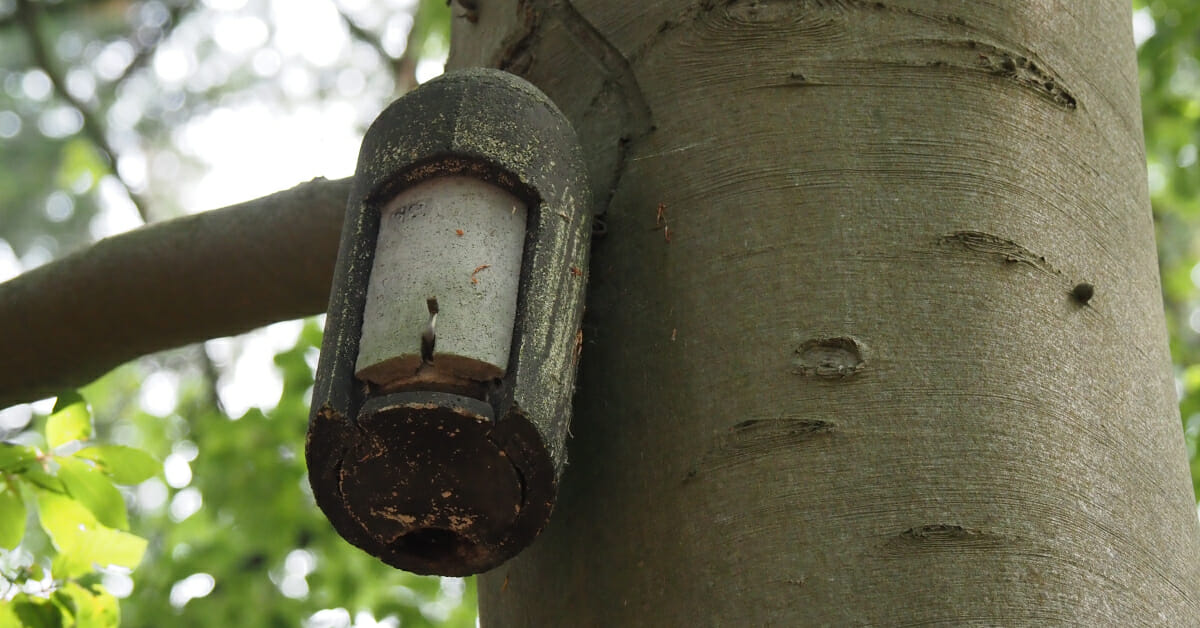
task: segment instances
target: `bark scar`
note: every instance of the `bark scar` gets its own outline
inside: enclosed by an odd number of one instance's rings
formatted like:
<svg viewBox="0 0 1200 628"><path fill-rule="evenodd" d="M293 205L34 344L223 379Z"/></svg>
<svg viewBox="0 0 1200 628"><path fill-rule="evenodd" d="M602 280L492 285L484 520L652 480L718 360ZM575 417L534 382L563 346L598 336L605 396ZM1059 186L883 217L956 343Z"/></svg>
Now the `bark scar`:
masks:
<svg viewBox="0 0 1200 628"><path fill-rule="evenodd" d="M978 552L993 551L998 548L1013 544L1017 539L1008 535L991 531L970 528L961 525L944 523L937 523L909 528L889 537L883 542L882 553L885 557L901 558L919 554L954 552Z"/></svg>
<svg viewBox="0 0 1200 628"><path fill-rule="evenodd" d="M683 482L688 483L701 472L708 472L739 465L746 461L758 460L778 450L791 450L820 438L829 436L837 431L838 425L831 420L794 417L751 419L740 421L716 436L713 443L686 472Z"/></svg>
<svg viewBox="0 0 1200 628"><path fill-rule="evenodd" d="M1033 268L1054 276L1061 276L1061 272L1054 268L1043 256L1037 255L1028 249L1013 241L999 236L979 231L963 230L944 235L939 238L939 243L959 246L968 250L986 255L998 257L1007 263L1025 264Z"/></svg>

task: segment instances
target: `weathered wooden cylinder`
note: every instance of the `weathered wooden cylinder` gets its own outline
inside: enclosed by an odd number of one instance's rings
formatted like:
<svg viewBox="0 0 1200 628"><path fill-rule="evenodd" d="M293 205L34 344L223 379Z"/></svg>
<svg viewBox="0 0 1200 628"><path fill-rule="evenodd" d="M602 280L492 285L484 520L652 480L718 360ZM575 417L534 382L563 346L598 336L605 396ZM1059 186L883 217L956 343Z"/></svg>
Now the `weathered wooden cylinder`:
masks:
<svg viewBox="0 0 1200 628"><path fill-rule="evenodd" d="M315 499L342 537L392 566L418 573L465 575L493 568L531 543L549 519L565 459L565 446L578 356L591 220L590 200L579 145L569 123L546 96L519 77L495 70L472 69L441 76L391 104L372 125L364 138L345 220L314 391L306 452Z"/></svg>

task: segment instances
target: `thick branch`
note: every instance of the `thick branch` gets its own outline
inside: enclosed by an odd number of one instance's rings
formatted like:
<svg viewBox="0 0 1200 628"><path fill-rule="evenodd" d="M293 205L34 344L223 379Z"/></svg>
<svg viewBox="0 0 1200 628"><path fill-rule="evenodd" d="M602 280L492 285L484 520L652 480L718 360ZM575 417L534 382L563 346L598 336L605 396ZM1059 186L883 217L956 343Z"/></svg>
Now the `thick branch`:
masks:
<svg viewBox="0 0 1200 628"><path fill-rule="evenodd" d="M271 322L320 313L326 306L350 180L316 179L284 191L233 206L147 226L97 243L92 247L26 273L0 285L0 328L4 333L0 356L0 407L42 398L86 383L126 361L145 354L210 338L240 333Z"/></svg>

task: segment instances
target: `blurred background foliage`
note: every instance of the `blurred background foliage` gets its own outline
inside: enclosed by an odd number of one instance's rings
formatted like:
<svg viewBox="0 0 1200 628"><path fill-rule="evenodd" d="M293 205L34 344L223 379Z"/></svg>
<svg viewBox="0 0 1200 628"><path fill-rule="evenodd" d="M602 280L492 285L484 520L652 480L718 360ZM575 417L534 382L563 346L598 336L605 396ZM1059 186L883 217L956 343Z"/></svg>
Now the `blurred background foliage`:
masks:
<svg viewBox="0 0 1200 628"><path fill-rule="evenodd" d="M448 49L450 8L441 0L0 0L0 281L101 239L143 224L261 196L315 176L340 177L352 174L360 134L387 102L439 72ZM138 448L164 463L154 478L119 489L129 507L128 530L148 541L139 569L106 568L68 587L52 578L47 537L39 534L32 511L23 544L11 551L0 550L0 603L25 593L107 591L118 601L122 625L474 626L474 580L420 577L391 569L343 543L315 508L305 478L303 444L320 332L320 319L280 323L248 335L162 353L125 365L84 389L96 441ZM1197 155L1200 103L1200 4L1190 0L1134 1L1133 35L1138 46L1150 190L1157 225L1165 305L1194 485L1200 487L1200 209ZM44 450L52 404L44 402L0 411L0 439ZM97 612L96 626L113 618Z"/></svg>
<svg viewBox="0 0 1200 628"><path fill-rule="evenodd" d="M1200 166L1197 161L1200 138L1200 3L1189 0L1139 0L1134 2L1133 32L1137 43L1150 194L1155 217L1166 317L1194 489L1200 498L1200 318Z"/></svg>
<svg viewBox="0 0 1200 628"><path fill-rule="evenodd" d="M387 102L440 72L448 49L450 8L442 0L0 0L0 281L106 237L144 224L261 196L315 176L340 177L352 174L361 133ZM0 553L0 625L13 618L2 607L25 593L48 598L63 609L24 607L22 622L55 626L59 616L81 625L110 625L116 617L106 597L96 596L88 613L78 601L102 589L117 599L122 626L475 626L474 580L422 577L392 569L341 541L314 505L305 474L303 447L321 327L319 320L285 322L245 336L158 354L119 368L80 392L90 405L95 441L136 447L162 462L161 472L133 486L117 486L128 505L128 531L146 540L145 554L136 570L114 566L66 582L51 569L54 552L33 505L44 491L9 450L0 488L5 507L22 494L31 507L22 545ZM67 462L78 445L48 443L49 402L0 410L0 438Z"/></svg>

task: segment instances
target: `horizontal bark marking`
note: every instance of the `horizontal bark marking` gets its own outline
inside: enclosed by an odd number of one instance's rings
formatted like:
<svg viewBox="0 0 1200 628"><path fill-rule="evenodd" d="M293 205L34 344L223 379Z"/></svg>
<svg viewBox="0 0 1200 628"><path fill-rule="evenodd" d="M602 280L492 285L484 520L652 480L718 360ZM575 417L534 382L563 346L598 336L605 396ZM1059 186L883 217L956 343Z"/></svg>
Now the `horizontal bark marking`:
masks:
<svg viewBox="0 0 1200 628"><path fill-rule="evenodd" d="M993 75L1013 82L1022 87L1030 90L1038 96L1064 109L1075 110L1078 106L1078 100L1064 85L1062 80L1052 75L1035 61L1020 53L995 46L973 41L966 41L967 47L978 52L977 66Z"/></svg>
<svg viewBox="0 0 1200 628"><path fill-rule="evenodd" d="M688 482L701 473L735 466L770 455L774 451L789 450L835 432L837 428L836 422L819 419L796 418L773 418L769 419L750 419L738 422L717 436L713 444L686 473L683 482Z"/></svg>
<svg viewBox="0 0 1200 628"><path fill-rule="evenodd" d="M1078 108L1077 99L1071 94L1055 79L1031 75L1030 67L1018 65L1023 61L1036 69L1034 64L1023 57L1018 58L1007 55L993 57L981 54L976 64L959 63L943 59L936 59L917 62L899 60L869 59L826 60L821 62L824 67L790 71L780 79L761 86L769 88L842 87L866 84L877 85L894 83L902 77L894 76L891 81L882 80L872 74L892 69L897 70L904 69L925 71L952 70L971 72L982 72L1014 83L1062 109L1071 110Z"/></svg>
<svg viewBox="0 0 1200 628"><path fill-rule="evenodd" d="M909 528L886 540L880 552L885 556L898 557L929 553L973 551L991 551L1010 544L1011 537L1004 535L954 524L938 523Z"/></svg>
<svg viewBox="0 0 1200 628"><path fill-rule="evenodd" d="M984 232L968 230L961 230L942 236L937 240L941 244L955 245L977 253L998 257L1006 263L1013 263L1024 264L1053 276L1061 276L1060 272L1053 267L1044 257L1036 254L1012 240Z"/></svg>
<svg viewBox="0 0 1200 628"><path fill-rule="evenodd" d="M736 434L758 429L776 429L788 434L810 434L834 430L835 423L829 421L812 419L751 419L737 423L730 430Z"/></svg>
<svg viewBox="0 0 1200 628"><path fill-rule="evenodd" d="M1012 240L984 232L964 230L944 235L938 238L938 244L957 246L970 251L999 258L1006 264L1023 264L1042 272L1058 281L1063 281L1066 286L1064 290L1067 298L1078 307L1090 306L1096 290L1095 284L1082 280L1067 280L1066 275L1048 262L1045 257L1036 254Z"/></svg>
<svg viewBox="0 0 1200 628"><path fill-rule="evenodd" d="M737 0L725 3L701 3L659 26L659 36L684 24L701 20L722 22L723 29L734 28L761 30L771 28L799 37L811 46L819 46L819 55L808 60L814 67L794 70L783 78L763 87L844 86L875 82L870 71L902 67L917 70L955 70L995 77L1017 86L1063 110L1075 110L1080 105L1073 89L1031 50L1017 43L1000 43L1002 37L987 27L972 25L963 15L931 13L883 2L860 0L825 0L789 1ZM863 41L852 25L854 11L883 14L897 26L884 36ZM644 50L639 50L632 57L640 57Z"/></svg>
<svg viewBox="0 0 1200 628"><path fill-rule="evenodd" d="M901 77L895 76L891 81L881 80L880 74L892 69L895 75L901 68L913 72L958 71L988 75L1007 81L1064 110L1078 109L1078 100L1065 86L1062 80L1053 76L1030 57L995 46L968 40L945 40L928 39L895 42L895 46L906 47L920 43L924 50L906 55L904 50L896 51L899 55L882 54L874 58L825 59L808 64L804 69L793 69L780 78L761 87L788 88L846 86L895 82Z"/></svg>

